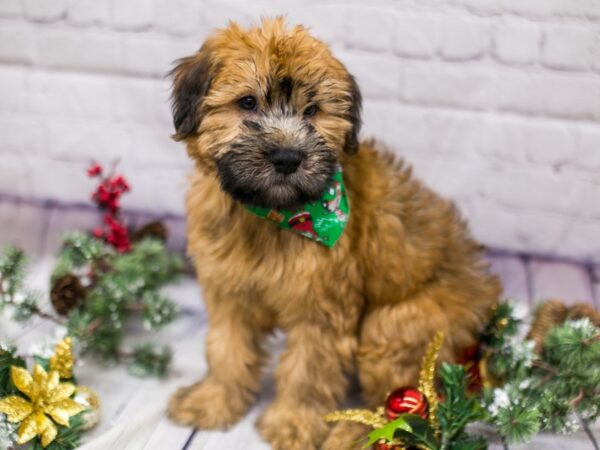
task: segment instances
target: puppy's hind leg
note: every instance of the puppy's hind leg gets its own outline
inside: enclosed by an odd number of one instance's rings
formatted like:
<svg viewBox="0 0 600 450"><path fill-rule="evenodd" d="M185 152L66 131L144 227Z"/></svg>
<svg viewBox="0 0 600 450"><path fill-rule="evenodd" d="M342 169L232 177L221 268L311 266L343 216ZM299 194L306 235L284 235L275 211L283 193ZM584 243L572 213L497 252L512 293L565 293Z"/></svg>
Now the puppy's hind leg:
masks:
<svg viewBox="0 0 600 450"><path fill-rule="evenodd" d="M366 314L362 324L357 354L358 372L365 408L373 410L384 405L387 394L397 388L405 386L416 386L422 357L430 341L437 330L445 330L447 321L443 315L427 315L410 305L398 304L373 308ZM371 428L360 424L341 422L334 425L321 450L357 450L361 449Z"/></svg>
<svg viewBox="0 0 600 450"><path fill-rule="evenodd" d="M261 320L241 307L239 302L229 297L220 301L210 301L207 297L213 295L207 288L204 293L209 305L210 322L206 340L206 352L208 372L204 379L190 386L179 389L171 398L168 409L168 414L171 419L179 424L206 429L226 428L239 420L246 412L253 401L260 386L260 377L264 356L261 344L268 329L260 326Z"/></svg>

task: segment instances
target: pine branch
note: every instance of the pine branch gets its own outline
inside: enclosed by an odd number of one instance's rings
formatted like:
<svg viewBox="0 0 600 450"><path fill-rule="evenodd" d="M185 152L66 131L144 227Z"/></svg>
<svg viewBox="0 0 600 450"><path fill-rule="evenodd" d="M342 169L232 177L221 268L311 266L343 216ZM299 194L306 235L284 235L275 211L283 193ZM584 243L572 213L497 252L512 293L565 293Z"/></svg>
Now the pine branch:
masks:
<svg viewBox="0 0 600 450"><path fill-rule="evenodd" d="M583 418L579 412L576 412L576 416L582 428L592 443L594 450L600 450L600 448L595 436L594 435L591 430L587 421Z"/></svg>

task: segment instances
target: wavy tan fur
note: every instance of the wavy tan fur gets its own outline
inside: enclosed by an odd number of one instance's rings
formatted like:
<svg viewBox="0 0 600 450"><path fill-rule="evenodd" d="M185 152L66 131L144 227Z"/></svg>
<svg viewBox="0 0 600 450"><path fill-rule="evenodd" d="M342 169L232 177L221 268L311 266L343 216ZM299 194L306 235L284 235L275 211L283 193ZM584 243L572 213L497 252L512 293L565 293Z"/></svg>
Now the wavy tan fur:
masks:
<svg viewBox="0 0 600 450"><path fill-rule="evenodd" d="M287 333L287 343L276 370L277 396L257 423L259 431L275 450L349 449L365 430L350 424L339 424L330 432L321 415L335 409L346 394L348 375L357 373L366 407L381 405L387 392L400 386L416 384L421 356L437 330L447 333L441 359L451 361L472 344L487 321L500 291L498 280L489 274L478 244L471 239L467 227L452 203L439 197L414 178L408 166L372 141L361 142L357 152L347 150L355 124L353 81L343 65L331 55L327 47L301 27L287 28L282 19L265 20L260 27L245 30L233 23L213 35L196 54L182 60L173 73L177 139L183 140L197 167L187 197L189 253L195 261L209 319L206 352L208 372L202 381L180 390L172 397L168 413L175 422L201 428L225 428L236 422L248 410L260 386L261 370L266 358L263 339L277 327ZM253 215L221 189L216 162L243 131L242 123L249 115L236 106L235 100L250 93L263 100L271 80L285 77L301 81L291 99L300 109L310 87L320 109L310 122L341 163L352 213L344 235L332 249L278 227Z"/></svg>

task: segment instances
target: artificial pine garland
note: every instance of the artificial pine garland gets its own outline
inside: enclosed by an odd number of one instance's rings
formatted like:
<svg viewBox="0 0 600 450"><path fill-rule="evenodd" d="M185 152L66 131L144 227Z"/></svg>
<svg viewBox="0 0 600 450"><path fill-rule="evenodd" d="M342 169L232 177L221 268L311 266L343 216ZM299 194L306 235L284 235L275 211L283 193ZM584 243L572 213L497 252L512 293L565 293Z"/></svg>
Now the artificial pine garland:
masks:
<svg viewBox="0 0 600 450"><path fill-rule="evenodd" d="M467 432L467 426L475 422L486 423L494 428L506 446L512 443L528 443L540 430L568 434L582 427L598 450L598 445L588 426L600 417L600 342L599 313L585 304L564 309L564 314L557 315L557 302L553 301L544 305L537 311L531 333L523 340L523 315L510 303L500 303L481 337L479 347L469 351L469 360L461 364L442 364L437 373L437 385L433 380L435 362L441 343L440 335L434 339L423 360L418 389L404 386L390 393L384 405L376 411L360 410L337 411L324 417L327 421L348 420L363 423L375 428L366 438L365 447L373 444L377 450L419 449L424 450L482 450L488 447L487 439Z"/></svg>
<svg viewBox="0 0 600 450"><path fill-rule="evenodd" d="M95 163L88 170L88 176L100 180L91 197L102 213L103 226L86 233L79 231L69 233L65 238L51 277L50 299L56 314L45 310L40 305L41 293L27 289L23 284L27 258L22 250L9 246L0 257L0 309L11 308L15 320L22 321L37 316L66 327L68 335L72 337L82 354L91 354L105 361L124 361L128 363L130 371L137 375L165 376L171 357L169 347L156 348L150 343L142 344L132 349L123 349L124 325L130 318L142 318L145 329L152 330L171 322L176 316L176 306L160 290L166 285L176 281L183 270L182 258L167 251L165 241L168 232L162 224L154 222L145 225L131 235L121 216L120 200L122 195L131 189L127 181L121 174L103 175L103 168Z"/></svg>

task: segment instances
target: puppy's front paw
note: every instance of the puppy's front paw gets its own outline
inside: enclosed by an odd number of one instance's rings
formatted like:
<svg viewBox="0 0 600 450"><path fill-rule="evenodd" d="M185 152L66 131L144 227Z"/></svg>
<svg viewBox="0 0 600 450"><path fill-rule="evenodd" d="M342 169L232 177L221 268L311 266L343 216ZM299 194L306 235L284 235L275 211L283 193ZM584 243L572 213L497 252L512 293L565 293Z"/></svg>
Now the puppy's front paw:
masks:
<svg viewBox="0 0 600 450"><path fill-rule="evenodd" d="M266 410L257 422L257 428L263 438L271 444L273 450L316 450L326 435L327 431L327 426L324 422L319 412L305 408L295 409L289 406L273 404Z"/></svg>
<svg viewBox="0 0 600 450"><path fill-rule="evenodd" d="M347 422L341 422L334 425L329 435L322 446L321 450L361 450L365 442L365 438L369 432L370 428L362 424Z"/></svg>
<svg viewBox="0 0 600 450"><path fill-rule="evenodd" d="M227 386L210 378L204 380L187 387L180 388L171 397L168 408L168 414L169 418L180 425L191 426L203 429L221 429L229 427L238 421L246 412L252 397L249 393L236 388Z"/></svg>

